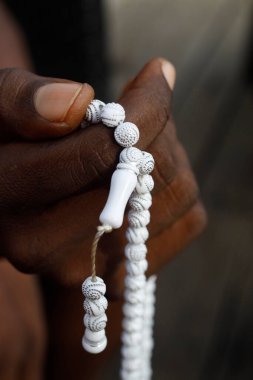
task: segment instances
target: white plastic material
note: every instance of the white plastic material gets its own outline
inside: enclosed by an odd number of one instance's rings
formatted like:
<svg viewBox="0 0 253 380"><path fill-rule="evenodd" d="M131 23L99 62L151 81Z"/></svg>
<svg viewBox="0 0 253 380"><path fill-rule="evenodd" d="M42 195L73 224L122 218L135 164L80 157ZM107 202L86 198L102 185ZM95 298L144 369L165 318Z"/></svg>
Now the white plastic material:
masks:
<svg viewBox="0 0 253 380"><path fill-rule="evenodd" d="M123 223L123 219L126 205L136 185L137 181L137 176L132 170L117 169L113 174L111 181L110 192L105 206L101 214L99 219L102 224L110 225L114 229L121 227Z"/></svg>
<svg viewBox="0 0 253 380"><path fill-rule="evenodd" d="M90 341L84 336L82 340L82 345L85 351L86 351L93 354L97 354L103 352L107 345L107 340L106 336L99 342L94 342Z"/></svg>

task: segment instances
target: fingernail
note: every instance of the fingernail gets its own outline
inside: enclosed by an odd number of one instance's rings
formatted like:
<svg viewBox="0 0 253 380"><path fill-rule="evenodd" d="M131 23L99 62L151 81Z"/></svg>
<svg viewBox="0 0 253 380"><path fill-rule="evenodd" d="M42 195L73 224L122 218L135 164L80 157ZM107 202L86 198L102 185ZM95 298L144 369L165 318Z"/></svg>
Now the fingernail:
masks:
<svg viewBox="0 0 253 380"><path fill-rule="evenodd" d="M38 113L44 118L50 121L58 122L63 121L68 112L70 108L73 104L78 96L82 88L82 85L77 83L53 83L42 86L36 92L34 97L34 101L35 107Z"/></svg>
<svg viewBox="0 0 253 380"><path fill-rule="evenodd" d="M174 88L176 77L176 72L175 68L171 63L167 61L163 61L161 65L161 68L164 76L168 84L172 91Z"/></svg>

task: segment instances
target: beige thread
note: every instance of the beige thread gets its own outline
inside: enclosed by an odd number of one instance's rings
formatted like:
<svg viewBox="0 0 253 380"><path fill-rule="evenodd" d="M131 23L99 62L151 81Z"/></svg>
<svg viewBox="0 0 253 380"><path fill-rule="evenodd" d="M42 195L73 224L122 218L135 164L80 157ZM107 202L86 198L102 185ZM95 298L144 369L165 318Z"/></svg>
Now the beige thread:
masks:
<svg viewBox="0 0 253 380"><path fill-rule="evenodd" d="M102 225L97 227L97 233L96 233L92 244L91 255L91 261L92 281L95 282L96 280L96 256L98 243L100 239L103 235L105 233L109 233L112 231L112 227L108 225Z"/></svg>

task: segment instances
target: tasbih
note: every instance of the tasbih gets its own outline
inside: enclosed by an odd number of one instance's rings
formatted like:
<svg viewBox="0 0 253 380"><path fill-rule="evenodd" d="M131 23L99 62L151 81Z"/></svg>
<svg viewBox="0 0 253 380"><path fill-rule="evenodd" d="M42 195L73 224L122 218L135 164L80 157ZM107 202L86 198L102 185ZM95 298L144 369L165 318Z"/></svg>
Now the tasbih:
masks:
<svg viewBox="0 0 253 380"><path fill-rule="evenodd" d="M83 126L102 122L107 127L115 128L114 137L116 141L123 149L120 154L118 164L112 176L109 194L106 204L100 215L99 220L101 224L97 228L91 251L91 275L82 283L82 291L85 298L83 306L85 311L84 319L85 331L82 341L83 348L90 353L100 353L105 349L107 342L105 331L107 320L105 312L108 306L107 298L105 298L106 286L103 280L96 275L96 254L98 242L104 233L108 233L122 226L126 206L129 205L128 220L129 226L126 231L126 236L128 243L125 247L126 269L122 327L121 368L120 375L122 380L150 380L152 375L151 360L153 345L153 332L156 276L152 276L147 279L145 275L148 265L146 257L147 253L146 241L149 235L147 227L150 221L150 209L152 202L151 192L154 186L154 181L150 174L154 167L154 160L151 154L140 150L133 146L139 141L139 128L133 123L125 121L125 110L120 104L114 103L105 104L99 100L93 100L87 109Z"/></svg>

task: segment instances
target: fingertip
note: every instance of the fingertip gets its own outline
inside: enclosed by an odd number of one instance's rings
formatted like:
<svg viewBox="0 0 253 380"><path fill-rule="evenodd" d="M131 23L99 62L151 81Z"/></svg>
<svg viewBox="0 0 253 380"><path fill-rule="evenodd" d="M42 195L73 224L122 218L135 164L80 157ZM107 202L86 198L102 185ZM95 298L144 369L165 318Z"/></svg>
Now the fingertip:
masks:
<svg viewBox="0 0 253 380"><path fill-rule="evenodd" d="M88 106L94 98L94 92L93 87L86 83L84 83L81 88L74 100L68 109L68 110L64 116L63 122L68 126L71 130L77 128L80 124L86 112Z"/></svg>
<svg viewBox="0 0 253 380"><path fill-rule="evenodd" d="M160 59L161 63L161 68L164 76L171 90L173 90L175 85L176 79L176 70L174 65L170 62L164 59Z"/></svg>

